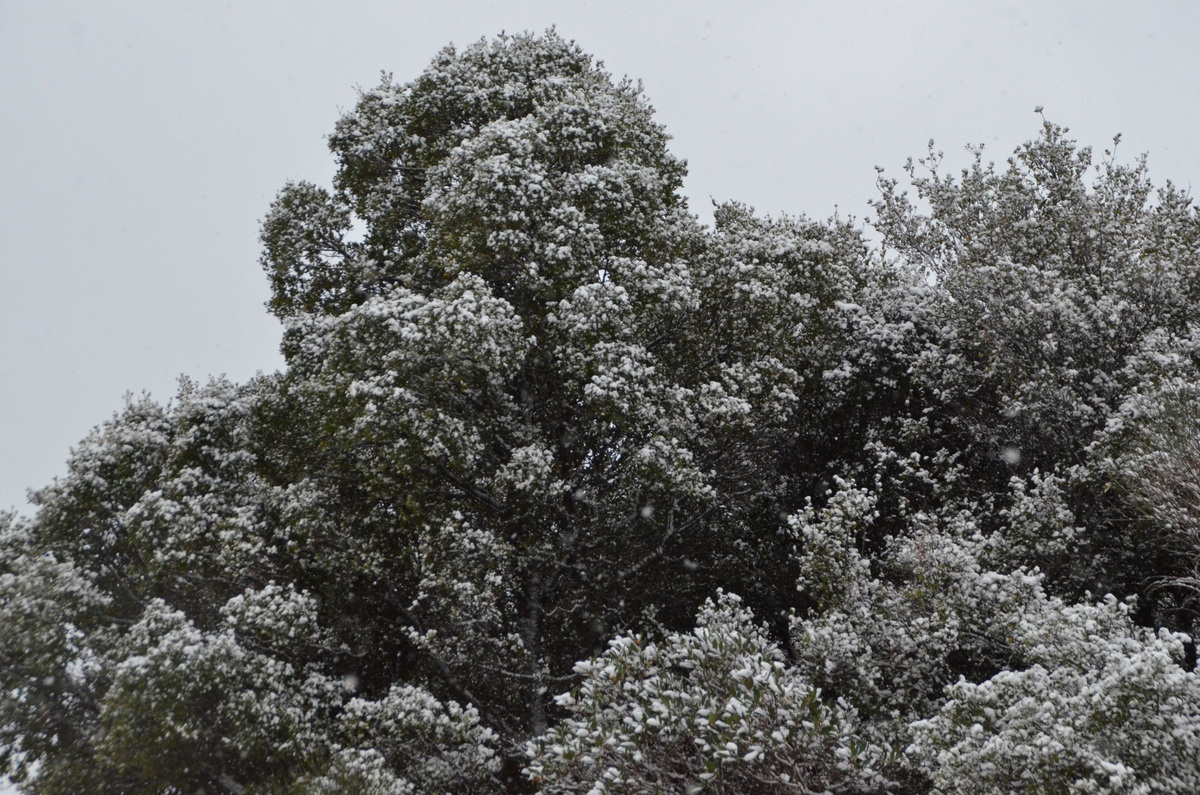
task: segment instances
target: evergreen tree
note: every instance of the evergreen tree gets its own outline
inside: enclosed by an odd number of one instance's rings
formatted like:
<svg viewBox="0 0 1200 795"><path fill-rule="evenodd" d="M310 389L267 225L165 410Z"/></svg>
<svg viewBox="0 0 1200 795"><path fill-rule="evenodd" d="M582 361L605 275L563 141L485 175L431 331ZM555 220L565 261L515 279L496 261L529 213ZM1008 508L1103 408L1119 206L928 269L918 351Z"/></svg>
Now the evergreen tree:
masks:
<svg viewBox="0 0 1200 795"><path fill-rule="evenodd" d="M405 699L435 699L463 737L483 726L497 766L481 768L483 788L518 781L524 741L551 726L551 696L576 680L572 667L619 631L689 627L697 607L720 586L735 590L775 620L777 641L786 641L785 611L796 601L785 519L811 491L819 465L795 462L796 427L822 408L820 373L838 358L827 338L870 267L860 235L849 224L759 220L741 206L721 208L714 234L699 228L677 192L685 172L637 86L614 81L574 45L550 34L509 37L441 53L419 79L401 86L388 77L339 122L329 142L339 168L331 191L304 183L285 186L263 224L264 263L275 291L270 307L285 322L286 371L244 384L184 385L173 406L134 403L76 450L68 477L38 494L39 515L25 531L36 547L70 562L105 607L55 621L72 627L76 645L56 658L65 672L76 658L89 660L87 721L68 756L111 777L110 789L279 786L303 776L322 782L346 759L402 775L427 763L383 754L373 743L381 727L350 731L344 715L424 714ZM7 735L31 759L43 759L36 786L47 789L64 754L37 747L18 720ZM152 756L134 750L135 727L150 725L164 738ZM49 709L70 712L81 707L46 693Z"/></svg>
<svg viewBox="0 0 1200 795"><path fill-rule="evenodd" d="M1186 196L1106 157L1090 184L1091 154L1050 123L1000 171L977 156L960 180L911 170L923 213L887 178L876 211L883 247L872 249L852 221L760 216L739 203L717 207L712 229L700 228L679 193L685 171L637 84L614 81L587 55L552 31L446 49L410 84L386 77L338 122L329 144L338 166L332 186L285 185L261 226L272 311L283 321L286 370L246 382L183 383L174 402L133 401L73 450L68 475L37 493L35 517L0 516L0 757L21 787L36 793L231 793L977 791L1193 792L1200 780L1200 696L1190 632L1199 563L1195 476L1199 219Z"/></svg>

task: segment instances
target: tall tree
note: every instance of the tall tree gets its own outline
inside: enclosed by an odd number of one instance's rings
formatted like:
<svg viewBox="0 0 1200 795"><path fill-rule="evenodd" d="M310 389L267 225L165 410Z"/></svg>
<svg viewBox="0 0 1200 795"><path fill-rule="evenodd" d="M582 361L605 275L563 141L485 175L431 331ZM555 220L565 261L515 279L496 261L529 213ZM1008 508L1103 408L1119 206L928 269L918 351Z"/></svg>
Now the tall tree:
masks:
<svg viewBox="0 0 1200 795"><path fill-rule="evenodd" d="M76 728L68 755L36 744L18 706L7 737L43 766L33 786L52 792L59 759L106 771L109 789L277 786L307 776L313 787L428 769L430 759L475 736L506 768L481 764L471 787L518 781L524 741L552 724L551 696L577 679L572 667L618 631L691 626L697 607L720 586L735 590L774 622L776 641L786 641L786 611L797 601L786 519L812 492L827 462L798 457L795 430L826 409L821 373L836 366L841 345L830 340L872 270L858 231L844 221L762 220L740 205L720 208L713 233L700 229L678 193L685 170L636 84L614 81L578 47L553 33L499 38L443 53L411 84L385 79L339 122L329 142L339 168L330 190L301 182L284 187L263 223L264 263L274 289L270 307L285 323L286 371L244 384L185 385L172 406L134 403L76 450L68 477L38 494L41 511L20 537L67 563L89 590L77 613L45 619L72 633L51 667L90 695L84 705L29 678L8 680ZM380 752L370 737L441 702L457 736L420 757ZM153 756L134 751L137 727L149 725L165 738Z"/></svg>

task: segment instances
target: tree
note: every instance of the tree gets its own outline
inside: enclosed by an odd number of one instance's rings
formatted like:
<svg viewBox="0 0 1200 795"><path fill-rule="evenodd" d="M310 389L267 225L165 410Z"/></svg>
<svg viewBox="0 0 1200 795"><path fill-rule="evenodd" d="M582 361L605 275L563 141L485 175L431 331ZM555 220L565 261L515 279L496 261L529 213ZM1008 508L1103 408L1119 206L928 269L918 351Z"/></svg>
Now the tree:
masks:
<svg viewBox="0 0 1200 795"><path fill-rule="evenodd" d="M104 611L57 619L80 633L72 654L89 660L90 723L70 752L113 777L108 788L268 787L295 780L336 781L345 760L405 777L408 765L352 738L342 716L351 709L389 715L394 699L432 698L448 716L475 715L507 767L491 774L518 783L524 742L551 726L552 695L576 680L575 661L603 648L612 632L689 627L697 608L718 586L737 590L786 637L785 611L796 601L785 518L810 492L825 462L795 462L795 423L822 406L820 373L838 358L826 337L872 268L859 232L847 223L757 219L746 207L723 207L711 235L697 226L677 192L684 172L637 86L612 80L576 46L551 34L507 37L441 53L419 79L401 86L386 76L339 123L329 142L339 168L331 191L302 183L285 186L263 223L264 261L275 294L269 306L284 322L287 371L244 384L184 385L173 406L134 403L76 450L68 477L38 494L40 512L29 531L38 548L73 562L106 602ZM173 739L154 760L132 752L133 728L148 722ZM36 754L44 790L61 754ZM27 732L17 720L6 735L15 743Z"/></svg>
<svg viewBox="0 0 1200 795"><path fill-rule="evenodd" d="M9 771L29 792L297 792L694 791L896 791L1005 786L995 755L1071 729L1082 739L1050 774L1014 773L1043 787L1187 789L1196 733L1194 649L1182 634L1197 565L1188 402L1168 399L1200 384L1192 323L1200 221L1186 198L1168 187L1153 204L1143 167L1104 162L1095 185L1084 184L1091 157L1051 123L1000 172L978 160L961 179L913 177L931 211L923 215L885 178L876 216L885 245L873 250L853 221L761 216L735 202L717 208L712 230L698 226L678 192L685 172L637 85L614 81L587 55L552 31L446 49L410 84L386 77L338 122L329 143L338 167L332 186L285 185L261 226L272 311L284 322L285 371L245 382L182 383L174 402L133 401L73 450L68 475L36 494L37 516L0 519L0 746ZM1159 693L1185 716L1167 726L1164 709L1137 712L1136 728L1101 748L1111 727L1071 687L1107 704ZM1064 705L1058 713L1020 712L1031 693ZM1133 684L1112 680L1130 665L1142 673Z"/></svg>
<svg viewBox="0 0 1200 795"><path fill-rule="evenodd" d="M1094 166L1091 147L1078 147L1065 128L1043 119L1042 136L1016 149L1003 172L984 160L982 148L958 181L940 172L941 155L930 146L929 157L908 166L918 197L931 205L928 215L919 212L893 180L881 178L877 225L898 262L923 272L938 285L923 316L935 321L927 337L905 355L926 378L929 421L942 424L934 435L943 440L964 437L953 446L983 494L999 492L1010 476L1038 471L1067 477L1077 523L1091 527L1090 548L1076 556L1077 571L1062 576L1060 585L1082 591L1138 593L1145 578L1174 567L1171 558L1132 548L1125 506L1114 500L1091 445L1131 394L1175 367L1194 379L1193 317L1198 298L1196 274L1200 263L1200 226L1189 198L1169 183L1157 195L1147 177L1145 157L1128 166L1116 162L1115 146Z"/></svg>

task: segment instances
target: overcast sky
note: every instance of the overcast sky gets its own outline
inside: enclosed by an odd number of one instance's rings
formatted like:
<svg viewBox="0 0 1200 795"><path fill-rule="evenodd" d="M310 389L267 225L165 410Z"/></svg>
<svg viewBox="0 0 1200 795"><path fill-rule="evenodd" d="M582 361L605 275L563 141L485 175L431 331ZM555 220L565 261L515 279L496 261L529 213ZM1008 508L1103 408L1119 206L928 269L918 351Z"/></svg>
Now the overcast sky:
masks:
<svg viewBox="0 0 1200 795"><path fill-rule="evenodd" d="M1152 179L1200 186L1200 2L1059 2L999 3L965 2L526 2L73 2L0 0L0 506L26 510L24 492L63 474L70 447L120 407L125 391L169 398L181 373L202 380L223 373L236 381L280 367L278 324L263 309L269 291L258 261L257 227L275 192L290 178L328 184L333 165L323 142L341 111L354 105L357 87L374 86L382 69L407 82L448 42L463 46L503 31L542 30L551 25L605 62L611 73L640 79L691 172L685 188L693 211L707 221L712 199L738 199L770 213L869 215L877 164L895 174L934 137L954 164L964 163L963 144L984 143L998 162L1039 131L1034 105L1100 151L1120 132L1125 160L1148 151Z"/></svg>

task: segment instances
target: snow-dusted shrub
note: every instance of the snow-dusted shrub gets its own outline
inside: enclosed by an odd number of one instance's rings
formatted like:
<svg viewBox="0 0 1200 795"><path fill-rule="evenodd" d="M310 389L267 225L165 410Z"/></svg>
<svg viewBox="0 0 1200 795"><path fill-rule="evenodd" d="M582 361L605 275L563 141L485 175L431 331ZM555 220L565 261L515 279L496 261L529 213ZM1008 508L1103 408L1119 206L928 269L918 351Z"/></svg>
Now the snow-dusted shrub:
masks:
<svg viewBox="0 0 1200 795"><path fill-rule="evenodd" d="M1054 602L1013 629L1014 643L1025 658L1025 665L977 684L962 680L947 688L948 701L935 717L912 724L914 740L907 753L931 776L937 793L1017 792L1044 793L1192 793L1200 791L1200 676L1179 666L1184 654L1182 636L1161 630L1157 634L1132 625L1129 606L1110 597L1101 603L1069 606Z"/></svg>
<svg viewBox="0 0 1200 795"><path fill-rule="evenodd" d="M222 609L223 625L206 631L159 599L152 601L112 654L119 661L107 671L112 680L101 703L96 751L99 765L138 776L163 788L184 780L195 786L241 786L246 777L265 778L283 774L325 750L329 723L345 697L341 681L321 674L314 666L302 664L305 646L323 642L311 596L273 585L232 598ZM179 769L179 759L219 759L216 769Z"/></svg>
<svg viewBox="0 0 1200 795"><path fill-rule="evenodd" d="M826 507L818 511L810 507L792 518L800 549L800 587L812 604L809 614L793 620L792 637L798 668L826 691L848 699L875 726L880 740L898 741L905 721L929 714L942 703L942 688L963 674L982 679L1014 662L1010 630L1043 595L1038 577L1021 569L1006 574L988 570L980 563L989 541L979 533L973 515L964 509L941 517L919 513L911 517L905 535L887 538L884 548L873 556L859 550L876 517L874 494L842 481Z"/></svg>
<svg viewBox="0 0 1200 795"><path fill-rule="evenodd" d="M1061 524L1053 479L1035 478L1032 490L1019 492L997 537L981 534L969 510L942 517L914 514L905 535L890 538L882 552L869 556L858 549L876 515L874 494L844 483L823 511L807 510L793 519L801 544L801 585L815 604L813 614L793 624L797 668L830 693L843 694L858 710L861 734L898 751L906 744L910 773L931 783L937 792L1194 792L1200 783L1200 677L1185 669L1187 636L1138 628L1132 620L1133 607L1114 598L1071 604L1046 592L1042 573L1021 568L1006 573L989 569L987 563L1012 556L1003 532ZM1029 504L1040 493L1046 502L1040 507Z"/></svg>
<svg viewBox="0 0 1200 795"><path fill-rule="evenodd" d="M395 686L381 699L351 698L338 720L341 743L334 748L327 770L301 781L301 791L315 795L353 792L368 795L434 795L451 791L459 795L494 793L500 786L497 777L501 764L498 735L480 724L477 710L450 701L443 704L421 687Z"/></svg>
<svg viewBox="0 0 1200 795"><path fill-rule="evenodd" d="M688 792L757 793L796 791L858 792L882 789L886 783L874 767L881 761L880 751L855 736L855 712L841 703L826 704L818 689L785 664L783 655L733 594L721 594L715 604L710 599L700 611L694 632L673 634L658 643L644 636L618 636L605 654L576 666L584 681L576 688L555 698L569 716L530 744L527 773L544 793L618 793Z"/></svg>

